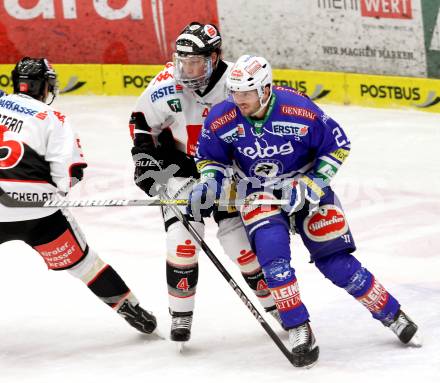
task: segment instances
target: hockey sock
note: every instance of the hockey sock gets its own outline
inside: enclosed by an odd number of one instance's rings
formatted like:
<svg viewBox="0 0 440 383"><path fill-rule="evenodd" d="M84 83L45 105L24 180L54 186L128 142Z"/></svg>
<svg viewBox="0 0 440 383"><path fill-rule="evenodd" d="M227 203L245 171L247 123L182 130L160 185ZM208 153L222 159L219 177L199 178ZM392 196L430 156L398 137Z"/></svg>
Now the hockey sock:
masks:
<svg viewBox="0 0 440 383"><path fill-rule="evenodd" d="M247 235L240 217L237 216L229 217L228 216L218 221L219 229L217 233L217 237L225 252L234 263L238 266L243 277L247 284L251 289L265 310L272 310L276 307L274 301L264 277L261 266L254 251L252 251ZM217 213L217 217L221 214Z"/></svg>
<svg viewBox="0 0 440 383"><path fill-rule="evenodd" d="M169 301L171 310L178 312L185 312L193 310L194 302L194 297L196 290L198 278L198 263L186 266L172 264L167 260L166 267Z"/></svg>
<svg viewBox="0 0 440 383"><path fill-rule="evenodd" d="M252 250L242 250L240 256L237 261L239 265L242 276L261 304L266 311L274 309L275 303L270 290L265 279L262 269L258 262L256 255Z"/></svg>
<svg viewBox="0 0 440 383"><path fill-rule="evenodd" d="M255 246L257 255L262 267L268 286L275 301L276 306L280 314L283 324L286 329L292 328L307 321L310 318L308 312L300 297L299 289L294 269L290 265L290 260L289 233L287 229L284 225L272 225L256 230L255 235Z"/></svg>
<svg viewBox="0 0 440 383"><path fill-rule="evenodd" d="M134 306L139 303L135 297L122 279L112 267L104 262L99 256L90 249L89 252L83 261L71 269L68 270L70 274L82 280L97 297L109 306L116 310L118 310L122 303L127 300Z"/></svg>
<svg viewBox="0 0 440 383"><path fill-rule="evenodd" d="M196 290L198 279L198 255L200 248L188 232L186 228L179 222L175 222L168 226L167 231L167 250L166 273L168 289L169 307L173 312L186 312L193 311L194 307ZM204 226L201 222L192 222L193 227L203 236Z"/></svg>
<svg viewBox="0 0 440 383"><path fill-rule="evenodd" d="M341 252L321 259L316 260L315 264L322 273L336 285L344 289L369 310L373 317L385 323L392 321L399 309L400 305L397 301L366 268L362 267L361 263L350 253Z"/></svg>

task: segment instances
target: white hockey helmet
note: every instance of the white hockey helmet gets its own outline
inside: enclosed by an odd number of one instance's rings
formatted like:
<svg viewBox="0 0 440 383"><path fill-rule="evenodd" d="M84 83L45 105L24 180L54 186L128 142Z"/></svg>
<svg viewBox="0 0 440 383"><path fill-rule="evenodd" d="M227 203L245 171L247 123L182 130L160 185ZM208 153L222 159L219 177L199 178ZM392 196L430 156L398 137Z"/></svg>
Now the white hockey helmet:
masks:
<svg viewBox="0 0 440 383"><path fill-rule="evenodd" d="M272 69L270 63L265 59L266 58L248 55L243 55L236 62L229 73L226 82L226 86L230 92L241 92L253 90L257 90L261 105L264 93L264 89L268 84L270 87L270 94L272 91Z"/></svg>

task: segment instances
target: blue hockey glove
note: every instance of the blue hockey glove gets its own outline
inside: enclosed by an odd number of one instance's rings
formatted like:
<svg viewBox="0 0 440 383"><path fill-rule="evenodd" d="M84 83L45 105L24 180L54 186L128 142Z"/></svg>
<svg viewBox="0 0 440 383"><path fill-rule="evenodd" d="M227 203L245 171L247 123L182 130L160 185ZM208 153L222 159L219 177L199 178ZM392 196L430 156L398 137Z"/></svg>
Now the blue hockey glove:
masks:
<svg viewBox="0 0 440 383"><path fill-rule="evenodd" d="M215 205L215 200L219 198L221 193L221 189L215 179L211 179L199 184L195 185L192 191L189 196L187 208L187 214L192 215L196 221L201 221L202 217L206 218L210 216L214 209Z"/></svg>
<svg viewBox="0 0 440 383"><path fill-rule="evenodd" d="M290 201L281 207L289 216L299 211L308 203L309 214L310 214L318 209L321 198L325 195L325 188L328 186L321 178L313 177L309 175L304 175L299 178L291 179L284 181L281 186L282 192L282 199Z"/></svg>

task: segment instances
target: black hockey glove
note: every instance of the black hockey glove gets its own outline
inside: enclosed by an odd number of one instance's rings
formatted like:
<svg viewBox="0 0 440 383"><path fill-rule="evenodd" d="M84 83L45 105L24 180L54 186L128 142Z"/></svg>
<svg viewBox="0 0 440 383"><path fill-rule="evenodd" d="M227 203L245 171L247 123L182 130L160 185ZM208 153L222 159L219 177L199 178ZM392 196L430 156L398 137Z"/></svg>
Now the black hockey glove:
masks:
<svg viewBox="0 0 440 383"><path fill-rule="evenodd" d="M158 158L157 153L152 153L148 154L143 152L140 148L133 147L132 152L133 160L135 165L134 180L137 186L147 194L152 197L158 194L158 185L157 185L154 177L151 177L152 173L155 174L154 172L160 173L162 169L164 161ZM153 156L151 154L157 154Z"/></svg>

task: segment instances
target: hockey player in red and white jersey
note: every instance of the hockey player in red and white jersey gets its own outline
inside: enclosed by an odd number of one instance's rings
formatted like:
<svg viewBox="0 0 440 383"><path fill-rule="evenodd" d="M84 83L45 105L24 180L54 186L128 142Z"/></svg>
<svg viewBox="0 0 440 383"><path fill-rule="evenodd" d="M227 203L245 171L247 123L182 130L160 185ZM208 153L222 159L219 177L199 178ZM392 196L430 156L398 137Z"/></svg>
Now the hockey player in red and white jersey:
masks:
<svg viewBox="0 0 440 383"><path fill-rule="evenodd" d="M14 95L0 95L0 186L3 192L20 201L41 201L54 199L59 195L66 195L73 184L80 181L83 176L83 170L87 165L84 160L80 145L67 117L45 103L51 93L53 102L57 89L57 76L47 60L26 57L19 61L12 72ZM131 326L144 333L152 333L156 327L156 317L139 306L139 302L116 271L102 260L90 247L72 215L66 210L42 208L8 208L0 204L0 244L12 240L22 240L38 252L51 270L64 270L83 281L96 296L123 317Z"/></svg>
<svg viewBox="0 0 440 383"><path fill-rule="evenodd" d="M137 101L130 120L130 128L134 143L132 152L135 163L135 181L139 187L151 196L158 193L154 179L143 177L148 171L158 171L166 168L171 164L178 164L179 170L167 183L167 193L171 198L186 199L199 176L193 158L203 123L212 106L224 100L227 96L225 82L232 63L221 60L221 36L216 26L197 22L193 22L186 26L176 40L176 51L173 56L173 63L167 63L164 69L153 79ZM169 302L169 310L172 318L171 331L171 340L181 342L189 341L195 300L195 295L198 277L198 260L199 248L189 233L174 215L166 206L162 211L165 224L167 251L166 268ZM243 276L266 310L276 314L275 306L256 257L252 251L238 213L233 210L228 212L216 210L214 217L219 226L217 236L226 254L238 265ZM200 222L192 222L193 226L203 235L205 225ZM181 212L186 213L184 207Z"/></svg>

